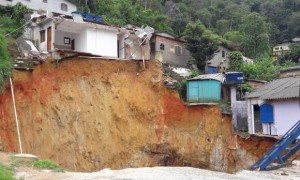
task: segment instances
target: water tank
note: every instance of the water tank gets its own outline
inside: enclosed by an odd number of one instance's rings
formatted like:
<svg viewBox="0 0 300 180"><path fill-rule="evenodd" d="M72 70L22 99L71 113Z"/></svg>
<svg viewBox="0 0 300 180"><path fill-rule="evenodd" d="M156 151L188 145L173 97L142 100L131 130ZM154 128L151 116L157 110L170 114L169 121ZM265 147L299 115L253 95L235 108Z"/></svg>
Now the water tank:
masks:
<svg viewBox="0 0 300 180"><path fill-rule="evenodd" d="M226 79L226 83L229 84L237 84L242 83L244 82L243 73L241 72L227 72L225 75Z"/></svg>

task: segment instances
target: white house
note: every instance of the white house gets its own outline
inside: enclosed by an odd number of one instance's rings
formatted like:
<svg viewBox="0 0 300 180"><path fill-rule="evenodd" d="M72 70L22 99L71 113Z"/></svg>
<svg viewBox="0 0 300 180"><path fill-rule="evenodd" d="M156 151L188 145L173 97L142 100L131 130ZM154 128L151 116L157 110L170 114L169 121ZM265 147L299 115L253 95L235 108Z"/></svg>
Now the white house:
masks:
<svg viewBox="0 0 300 180"><path fill-rule="evenodd" d="M262 133L268 135L284 135L294 124L300 120L300 76L293 76L277 79L270 82L258 89L254 92L246 96L247 102L248 128L250 134Z"/></svg>
<svg viewBox="0 0 300 180"><path fill-rule="evenodd" d="M57 49L72 50L80 52L85 52L90 53L96 55L114 57L118 57L118 37L117 35L118 31L118 27L111 26L98 22L87 22L82 20L76 21L71 18L56 17L50 18L44 16L36 20L32 27L31 39L40 51L52 51Z"/></svg>
<svg viewBox="0 0 300 180"><path fill-rule="evenodd" d="M35 45L39 51L50 52L57 50L64 50L88 53L92 55L102 56L116 58L128 59L149 60L150 58L150 48L149 41L154 31L151 27L141 28L122 28L106 24L102 22L102 18L88 14L77 12L72 13L73 17L69 16L61 16L57 15L50 17L43 15L40 16L31 20L32 22L25 39L30 39Z"/></svg>
<svg viewBox="0 0 300 180"><path fill-rule="evenodd" d="M21 3L26 6L30 9L37 11L41 11L40 10L47 12L53 12L61 14L70 15L71 15L71 13L77 10L77 6L72 3L66 0L0 0L0 5L5 6L12 6L20 2Z"/></svg>

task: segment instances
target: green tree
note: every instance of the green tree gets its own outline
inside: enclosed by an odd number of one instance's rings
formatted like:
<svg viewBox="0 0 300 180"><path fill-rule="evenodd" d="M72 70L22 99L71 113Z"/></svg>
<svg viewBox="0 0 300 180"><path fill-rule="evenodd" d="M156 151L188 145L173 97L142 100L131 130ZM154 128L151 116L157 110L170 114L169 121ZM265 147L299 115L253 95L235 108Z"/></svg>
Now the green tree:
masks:
<svg viewBox="0 0 300 180"><path fill-rule="evenodd" d="M229 31L225 33L223 37L230 42L230 46L235 49L241 50L242 43L243 39L243 34L241 32L237 31Z"/></svg>
<svg viewBox="0 0 300 180"><path fill-rule="evenodd" d="M229 55L229 69L232 71L240 71L241 66L242 68L243 62L243 57L241 52L237 51L232 51L234 52L230 52Z"/></svg>
<svg viewBox="0 0 300 180"><path fill-rule="evenodd" d="M296 12L294 13L289 17L288 22L288 27L290 34L290 36L291 38L296 36L300 36L300 12Z"/></svg>
<svg viewBox="0 0 300 180"><path fill-rule="evenodd" d="M296 64L291 62L287 62L284 64L280 65L276 65L270 57L266 56L267 57L262 57L258 58L254 64L246 64L241 67L241 71L244 73L244 77L250 79L256 79L270 81L278 77L279 75L279 70L295 65Z"/></svg>
<svg viewBox="0 0 300 180"><path fill-rule="evenodd" d="M300 55L300 44L292 44L290 47L290 51L286 54L280 58L280 62L283 63L288 61L292 61L296 63L299 63Z"/></svg>
<svg viewBox="0 0 300 180"><path fill-rule="evenodd" d="M12 63L9 57L9 55L7 49L6 40L4 36L2 31L0 31L0 91L2 91L4 87L6 78L7 78L11 75Z"/></svg>
<svg viewBox="0 0 300 180"><path fill-rule="evenodd" d="M186 45L187 49L191 52L191 54L196 61L197 65L200 70L204 70L205 65L205 61L216 51L219 45L223 44L227 44L227 42L223 39L209 30L205 28L205 27L200 21L196 21L196 22L188 24L184 32L184 37L186 41Z"/></svg>
<svg viewBox="0 0 300 180"><path fill-rule="evenodd" d="M252 13L248 15L243 19L243 23L241 27L241 31L243 34L243 46L244 54L249 57L251 58L255 58L255 59L261 56L269 54L270 49L269 40L268 28L266 23L261 15L257 13Z"/></svg>

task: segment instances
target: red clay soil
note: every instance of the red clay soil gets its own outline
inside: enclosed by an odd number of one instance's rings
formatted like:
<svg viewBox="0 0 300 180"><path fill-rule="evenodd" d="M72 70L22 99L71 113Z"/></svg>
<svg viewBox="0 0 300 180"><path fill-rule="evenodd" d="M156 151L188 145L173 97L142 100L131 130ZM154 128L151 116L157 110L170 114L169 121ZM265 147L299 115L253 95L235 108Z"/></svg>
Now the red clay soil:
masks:
<svg viewBox="0 0 300 180"><path fill-rule="evenodd" d="M181 101L176 90L167 89L162 83L164 78L160 65L155 62L147 62L147 68L143 71L139 62L135 61L118 61L94 59L79 59L64 60L58 64L47 62L36 67L33 72L14 71L14 86L23 144L24 152L34 154L44 159L52 159L68 170L77 171L94 171L109 167L116 169L130 167L153 166L190 166L228 172L247 168L274 142L267 140L250 139L246 140L236 136L232 131L230 117L221 114L218 106L185 106ZM0 97L0 147L2 151L17 152L18 146L12 102L9 85Z"/></svg>

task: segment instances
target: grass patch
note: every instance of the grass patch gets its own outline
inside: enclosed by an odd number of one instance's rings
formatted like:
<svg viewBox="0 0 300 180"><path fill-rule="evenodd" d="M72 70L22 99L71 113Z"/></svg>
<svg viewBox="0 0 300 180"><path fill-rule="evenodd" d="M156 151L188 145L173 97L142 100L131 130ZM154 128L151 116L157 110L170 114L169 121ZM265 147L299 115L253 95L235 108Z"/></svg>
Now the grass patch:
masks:
<svg viewBox="0 0 300 180"><path fill-rule="evenodd" d="M0 163L0 180L14 180L13 174L13 170L7 167Z"/></svg>
<svg viewBox="0 0 300 180"><path fill-rule="evenodd" d="M10 166L13 167L20 167L22 166L31 167L32 163L32 160L30 160L19 158L11 157L11 159Z"/></svg>
<svg viewBox="0 0 300 180"><path fill-rule="evenodd" d="M32 166L37 168L44 169L48 169L58 172L64 172L64 171L60 166L53 162L49 160L36 160L38 161L34 161L32 164Z"/></svg>

